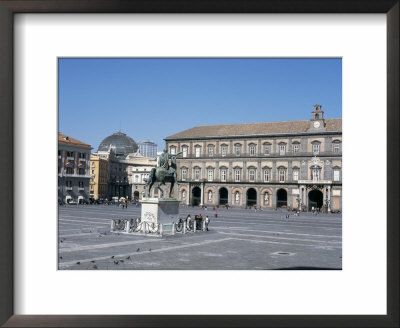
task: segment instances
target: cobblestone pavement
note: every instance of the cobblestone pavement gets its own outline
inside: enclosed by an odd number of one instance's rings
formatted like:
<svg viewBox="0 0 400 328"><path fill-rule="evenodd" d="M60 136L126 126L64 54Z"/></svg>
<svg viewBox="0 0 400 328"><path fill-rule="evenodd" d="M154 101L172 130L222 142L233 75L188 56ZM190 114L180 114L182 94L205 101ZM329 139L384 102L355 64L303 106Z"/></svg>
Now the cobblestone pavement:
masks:
<svg viewBox="0 0 400 328"><path fill-rule="evenodd" d="M195 214L210 215L210 231L183 234L179 233L173 236L156 237L110 233L110 219L128 219L140 217L140 207L129 206L125 209L112 205L67 205L59 207L58 234L59 269L98 270L118 270L122 269L147 270L155 269L174 270L237 270L282 269L298 270L305 269L342 269L342 214L320 214L302 213L296 218L291 212L288 222L284 221L287 211L259 211L239 209L218 209L218 218L214 218L212 210L202 210L197 207L180 207L180 215L185 216L190 213L193 219Z"/></svg>

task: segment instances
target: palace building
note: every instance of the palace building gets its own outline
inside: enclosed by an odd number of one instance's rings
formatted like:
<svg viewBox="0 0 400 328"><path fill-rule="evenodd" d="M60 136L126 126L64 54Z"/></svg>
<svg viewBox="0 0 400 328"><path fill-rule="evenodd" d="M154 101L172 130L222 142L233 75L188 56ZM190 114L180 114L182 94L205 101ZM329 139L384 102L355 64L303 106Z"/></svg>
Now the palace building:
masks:
<svg viewBox="0 0 400 328"><path fill-rule="evenodd" d="M296 208L307 210L318 208L325 211L342 211L342 119L325 119L320 105L315 105L309 120L276 122L198 126L178 133L165 138L167 148L170 153L184 152L177 159L178 181L177 196L182 203L189 205L219 206L224 205L235 207L257 207L274 209L283 207Z"/></svg>

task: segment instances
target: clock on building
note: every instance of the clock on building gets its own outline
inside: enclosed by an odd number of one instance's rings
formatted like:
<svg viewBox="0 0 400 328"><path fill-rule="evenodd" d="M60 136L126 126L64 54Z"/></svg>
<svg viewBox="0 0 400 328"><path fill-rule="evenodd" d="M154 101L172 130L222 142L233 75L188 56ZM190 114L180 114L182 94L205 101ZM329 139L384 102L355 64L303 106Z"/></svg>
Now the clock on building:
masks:
<svg viewBox="0 0 400 328"><path fill-rule="evenodd" d="M314 125L315 128L319 128L320 126L320 122L319 121L315 121L313 125Z"/></svg>

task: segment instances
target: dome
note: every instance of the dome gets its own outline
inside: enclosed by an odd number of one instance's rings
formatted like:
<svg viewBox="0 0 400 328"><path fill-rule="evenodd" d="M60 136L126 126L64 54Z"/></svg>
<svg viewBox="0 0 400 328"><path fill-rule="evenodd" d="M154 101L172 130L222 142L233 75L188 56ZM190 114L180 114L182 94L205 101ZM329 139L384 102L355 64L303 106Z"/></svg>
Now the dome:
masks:
<svg viewBox="0 0 400 328"><path fill-rule="evenodd" d="M117 132L105 138L100 144L97 151L103 151L107 152L109 151L113 152L117 155L122 155L130 153L134 153L138 150L138 146L134 140L125 134L121 132Z"/></svg>

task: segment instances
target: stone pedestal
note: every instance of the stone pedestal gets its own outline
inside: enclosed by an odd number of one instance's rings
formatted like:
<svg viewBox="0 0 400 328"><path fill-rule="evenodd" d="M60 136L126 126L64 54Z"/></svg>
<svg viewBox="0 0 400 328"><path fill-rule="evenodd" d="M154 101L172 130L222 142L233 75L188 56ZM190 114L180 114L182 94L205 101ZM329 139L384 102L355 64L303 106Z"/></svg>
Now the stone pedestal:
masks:
<svg viewBox="0 0 400 328"><path fill-rule="evenodd" d="M163 199L155 198L143 198L141 201L141 218L142 222L145 222L159 224L166 224L175 222L176 224L179 219L179 201L175 198L167 198Z"/></svg>

